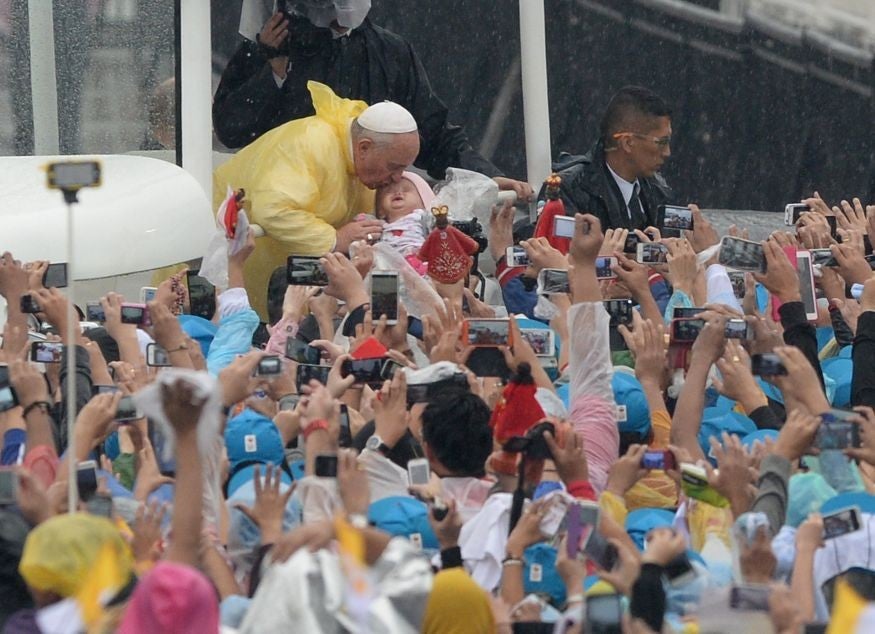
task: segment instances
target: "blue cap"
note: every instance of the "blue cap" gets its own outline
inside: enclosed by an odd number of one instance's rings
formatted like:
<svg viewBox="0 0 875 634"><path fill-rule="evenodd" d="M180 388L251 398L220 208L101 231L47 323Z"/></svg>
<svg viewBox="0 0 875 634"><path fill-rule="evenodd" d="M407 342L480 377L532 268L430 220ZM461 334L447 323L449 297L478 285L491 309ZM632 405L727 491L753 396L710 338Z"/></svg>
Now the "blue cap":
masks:
<svg viewBox="0 0 875 634"><path fill-rule="evenodd" d="M648 403L642 387L637 378L624 371L615 371L613 374L612 383L616 404L625 407L625 422L621 410L619 415L618 426L620 432L627 433L637 433L643 436L649 435L651 427L651 421Z"/></svg>
<svg viewBox="0 0 875 634"><path fill-rule="evenodd" d="M232 471L238 463L245 461L252 461L263 463L281 464L284 458L284 446L278 429L271 419L248 408L228 421L224 436L229 461Z"/></svg>
<svg viewBox="0 0 875 634"><path fill-rule="evenodd" d="M703 413L703 417L698 438L701 447L706 456L711 452L710 438L714 437L721 442L721 435L723 431L743 437L758 430L755 424L749 417L734 411L723 413L715 412L710 408L706 408Z"/></svg>
<svg viewBox="0 0 875 634"><path fill-rule="evenodd" d="M180 315L178 318L183 331L193 339L198 342L206 359L212 342L216 334L218 327L210 321L198 316L190 315Z"/></svg>
<svg viewBox="0 0 875 634"><path fill-rule="evenodd" d="M831 379L834 383L834 388L833 397L831 402L834 407L844 407L850 404L851 398L851 384L853 373L853 361L848 358L835 357L826 360L821 363L822 370L825 379Z"/></svg>
<svg viewBox="0 0 875 634"><path fill-rule="evenodd" d="M650 508L642 508L631 511L627 515L624 528L640 550L644 550L645 539L646 535L653 529L663 527L672 527L674 522L675 513L664 509Z"/></svg>
<svg viewBox="0 0 875 634"><path fill-rule="evenodd" d="M394 536L401 536L410 537L415 534L419 535L423 549L437 550L440 546L428 520L428 509L424 503L411 497L394 496L385 498L371 504L368 511L368 520L378 528Z"/></svg>
<svg viewBox="0 0 875 634"><path fill-rule="evenodd" d="M829 499L822 504L820 510L821 514L829 514L835 511L852 506L858 506L863 513L875 514L875 496L867 493L859 492L848 492L841 493Z"/></svg>
<svg viewBox="0 0 875 634"><path fill-rule="evenodd" d="M710 409L717 413L728 413L734 409L736 403L737 402L722 395L718 395Z"/></svg>
<svg viewBox="0 0 875 634"><path fill-rule="evenodd" d="M241 468L233 473L228 482L228 496L232 495L245 484L255 478L256 470L259 470L261 477L264 478L265 474L265 466L262 464L252 464ZM281 469L280 472L280 479L283 484L292 484L292 477L286 471Z"/></svg>
<svg viewBox="0 0 875 634"><path fill-rule="evenodd" d="M744 447L748 449L751 449L756 441L760 441L762 444L767 439L777 440L779 434L777 430L771 429L761 429L750 433L742 437L741 441Z"/></svg>
<svg viewBox="0 0 875 634"><path fill-rule="evenodd" d="M549 596L554 605L561 605L565 602L566 594L565 585L556 568L557 549L545 543L539 543L526 548L524 555L524 588L526 594L536 594Z"/></svg>

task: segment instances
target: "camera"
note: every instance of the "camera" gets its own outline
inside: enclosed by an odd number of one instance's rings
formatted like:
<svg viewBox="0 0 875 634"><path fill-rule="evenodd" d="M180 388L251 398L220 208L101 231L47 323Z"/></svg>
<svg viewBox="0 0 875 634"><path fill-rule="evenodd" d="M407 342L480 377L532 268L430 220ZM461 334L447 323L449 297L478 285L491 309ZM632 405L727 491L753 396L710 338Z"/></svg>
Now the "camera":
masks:
<svg viewBox="0 0 875 634"><path fill-rule="evenodd" d="M275 376L281 374L283 369L280 357L276 355L264 356L259 362L255 370L255 376Z"/></svg>
<svg viewBox="0 0 875 634"><path fill-rule="evenodd" d="M488 244L488 240L478 219L476 217L466 221L453 221L451 225L477 242L478 246L477 254L484 252Z"/></svg>
<svg viewBox="0 0 875 634"><path fill-rule="evenodd" d="M336 478L338 469L338 458L336 454L318 454L315 459L315 477L332 478Z"/></svg>
<svg viewBox="0 0 875 634"><path fill-rule="evenodd" d="M528 457L532 459L547 459L553 457L544 439L544 433L549 432L555 436L555 427L552 423L546 422L541 422L529 429L524 436L517 436L510 439L504 444L503 449L508 452L515 453L524 453Z"/></svg>

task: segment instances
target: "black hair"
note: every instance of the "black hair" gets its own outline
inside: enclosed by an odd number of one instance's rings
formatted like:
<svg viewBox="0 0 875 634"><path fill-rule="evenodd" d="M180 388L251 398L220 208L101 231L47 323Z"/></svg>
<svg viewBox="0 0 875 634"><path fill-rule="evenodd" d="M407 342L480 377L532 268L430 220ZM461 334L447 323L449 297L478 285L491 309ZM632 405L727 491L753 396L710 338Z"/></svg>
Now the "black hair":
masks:
<svg viewBox="0 0 875 634"><path fill-rule="evenodd" d="M492 434L489 426L490 414L489 407L480 397L465 390L455 389L448 389L431 400L422 413L422 435L437 460L450 471L452 476L463 477L482 477L485 473L485 463L492 451L493 445Z"/></svg>
<svg viewBox="0 0 875 634"><path fill-rule="evenodd" d="M107 363L120 361L120 354L117 342L112 338L104 327L98 327L85 330L83 333L84 336L97 344L104 358Z"/></svg>
<svg viewBox="0 0 875 634"><path fill-rule="evenodd" d="M672 111L664 100L658 95L649 89L641 86L624 86L611 99L603 117L600 128L601 138L606 147L614 146L613 134L626 131L631 124L631 120L637 117L672 117Z"/></svg>
<svg viewBox="0 0 875 634"><path fill-rule="evenodd" d="M286 267L282 266L275 269L269 279L267 294L267 308L269 324L274 325L282 318L282 308L286 291L288 286L288 281Z"/></svg>

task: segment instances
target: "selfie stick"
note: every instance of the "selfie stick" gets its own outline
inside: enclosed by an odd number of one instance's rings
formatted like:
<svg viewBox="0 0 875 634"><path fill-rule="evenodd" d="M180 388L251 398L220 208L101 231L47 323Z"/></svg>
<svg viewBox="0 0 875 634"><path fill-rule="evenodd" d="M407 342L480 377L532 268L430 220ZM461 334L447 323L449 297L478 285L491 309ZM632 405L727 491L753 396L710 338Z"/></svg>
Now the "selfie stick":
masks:
<svg viewBox="0 0 875 634"><path fill-rule="evenodd" d="M66 350L66 398L68 477L68 513L75 513L78 507L77 466L74 442L74 426L76 414L76 346L79 330L79 322L75 308L74 240L73 229L73 204L78 202L78 191L85 186L100 186L100 167L98 163L69 162L53 163L48 166L48 188L62 190L67 210L67 296L68 304L66 330L67 345ZM76 180L83 167L90 168L93 176L87 179Z"/></svg>

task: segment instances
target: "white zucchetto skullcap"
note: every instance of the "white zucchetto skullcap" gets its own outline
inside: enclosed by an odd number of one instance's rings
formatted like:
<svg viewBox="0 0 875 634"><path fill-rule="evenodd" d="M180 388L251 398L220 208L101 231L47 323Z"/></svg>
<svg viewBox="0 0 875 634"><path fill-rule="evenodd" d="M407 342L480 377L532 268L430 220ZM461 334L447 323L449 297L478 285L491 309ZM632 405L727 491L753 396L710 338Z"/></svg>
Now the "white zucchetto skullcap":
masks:
<svg viewBox="0 0 875 634"><path fill-rule="evenodd" d="M357 120L361 127L372 132L390 134L398 134L414 132L418 130L417 123L409 111L399 104L387 100L369 107L360 114Z"/></svg>

